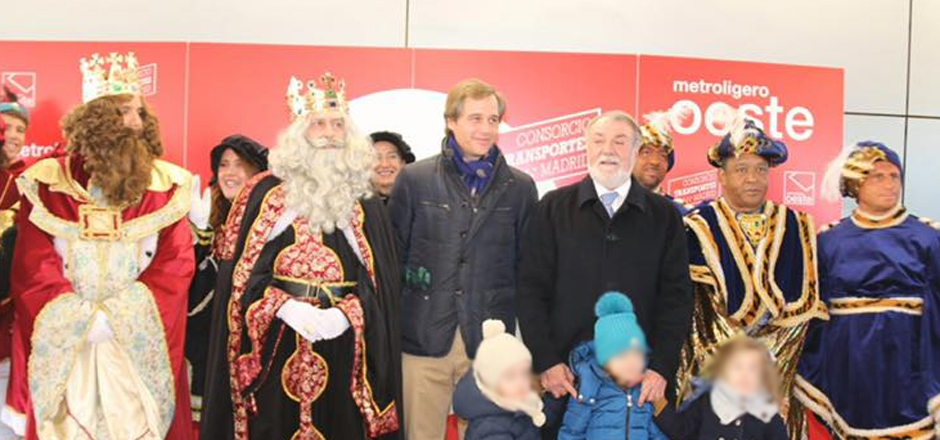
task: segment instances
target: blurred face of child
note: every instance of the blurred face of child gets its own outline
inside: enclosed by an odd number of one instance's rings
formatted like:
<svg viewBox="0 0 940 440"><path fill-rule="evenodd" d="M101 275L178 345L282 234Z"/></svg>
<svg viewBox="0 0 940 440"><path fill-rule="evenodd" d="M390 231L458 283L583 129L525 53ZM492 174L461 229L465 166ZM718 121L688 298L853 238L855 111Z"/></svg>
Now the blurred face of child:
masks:
<svg viewBox="0 0 940 440"><path fill-rule="evenodd" d="M720 375L721 380L740 395L744 397L753 396L759 393L767 391L763 378L764 374L766 358L766 354L755 350L741 350L736 353L731 355L724 369Z"/></svg>
<svg viewBox="0 0 940 440"><path fill-rule="evenodd" d="M496 388L496 392L503 398L512 401L523 402L527 400L532 391L532 378L531 371L532 367L530 362L522 362L508 369L501 378Z"/></svg>
<svg viewBox="0 0 940 440"><path fill-rule="evenodd" d="M641 350L628 350L609 359L605 368L608 373L614 380L619 385L623 387L632 387L642 382L645 373L646 361L646 354Z"/></svg>

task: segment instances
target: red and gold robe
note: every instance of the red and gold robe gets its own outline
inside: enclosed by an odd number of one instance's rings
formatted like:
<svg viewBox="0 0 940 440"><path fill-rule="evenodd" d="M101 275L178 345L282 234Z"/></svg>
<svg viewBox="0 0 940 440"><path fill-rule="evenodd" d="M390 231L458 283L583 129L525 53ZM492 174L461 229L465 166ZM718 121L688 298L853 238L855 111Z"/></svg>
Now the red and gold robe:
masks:
<svg viewBox="0 0 940 440"><path fill-rule="evenodd" d="M18 209L19 193L16 187L15 178L22 172L25 167L22 161L16 161L7 168L0 171L0 235L12 226ZM0 290L0 361L7 359L10 355L13 314L12 302L7 294L9 284L9 280L0 280L4 288ZM12 252L12 249L3 249L0 243L0 253ZM0 273L0 276L8 276L8 273Z"/></svg>
<svg viewBox="0 0 940 440"><path fill-rule="evenodd" d="M217 236L216 255L220 262L212 336L209 345L209 371L217 373L207 381L201 435L205 439L265 440L270 439L325 440L377 438L384 440L400 439L398 405L400 389L399 273L390 223L383 204L377 199L358 201L349 228L321 234L286 205L284 185L268 171L254 176L233 202L226 225ZM292 298L323 308L337 307L347 317L351 328L335 339L310 343L276 316L279 307Z"/></svg>
<svg viewBox="0 0 940 440"><path fill-rule="evenodd" d="M157 159L154 164L150 185L139 203L121 209L108 206L89 182L78 155L38 161L16 180L23 203L17 221L18 235L13 264L11 293L15 309L13 369L7 403L25 421L26 439L184 439L191 438L189 399L183 352L188 287L194 271L193 246L186 215L190 205L191 174L180 168ZM87 343L87 334L96 312L104 312L115 337L97 344Z"/></svg>

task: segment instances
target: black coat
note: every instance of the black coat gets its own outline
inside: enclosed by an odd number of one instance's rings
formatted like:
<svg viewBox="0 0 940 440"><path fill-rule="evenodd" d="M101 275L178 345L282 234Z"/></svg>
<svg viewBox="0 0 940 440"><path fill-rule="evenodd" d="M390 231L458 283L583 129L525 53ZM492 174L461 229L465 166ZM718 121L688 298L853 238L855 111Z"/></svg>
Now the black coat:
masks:
<svg viewBox="0 0 940 440"><path fill-rule="evenodd" d="M784 421L779 414L766 423L750 414L746 414L727 425L723 425L713 410L711 404L710 393L706 393L694 401L683 412L678 412L670 406L656 417L655 422L664 433L672 440L785 440L789 439Z"/></svg>
<svg viewBox="0 0 940 440"><path fill-rule="evenodd" d="M519 243L523 227L536 202L537 192L533 180L526 174L508 165L501 153L497 158L492 179L479 196L472 196L453 163L453 151L445 143L442 154L409 165L399 174L388 204L389 213L396 231L404 279L402 295L402 350L412 355L442 357L450 351L458 324L469 357L473 357L482 338L481 325L485 319L502 319L510 333L514 332L516 315L514 306L516 293Z"/></svg>
<svg viewBox="0 0 940 440"><path fill-rule="evenodd" d="M597 195L592 180L586 176L581 182L548 193L539 203L529 223L523 244L518 301L519 320L524 340L534 357L534 367L540 372L566 361L569 352L579 343L592 339L595 320L594 305L599 296L608 291L624 292L633 302L639 322L651 345L650 367L668 380L673 378L679 362L679 355L690 325L692 305L691 282L689 276L686 237L681 218L671 202L645 189L634 180L623 204L611 220Z"/></svg>
<svg viewBox="0 0 940 440"><path fill-rule="evenodd" d="M463 440L541 440L539 428L535 426L531 417L523 412L511 412L501 408L485 397L479 389L471 369L459 382L453 399L454 411L457 416L470 422Z"/></svg>

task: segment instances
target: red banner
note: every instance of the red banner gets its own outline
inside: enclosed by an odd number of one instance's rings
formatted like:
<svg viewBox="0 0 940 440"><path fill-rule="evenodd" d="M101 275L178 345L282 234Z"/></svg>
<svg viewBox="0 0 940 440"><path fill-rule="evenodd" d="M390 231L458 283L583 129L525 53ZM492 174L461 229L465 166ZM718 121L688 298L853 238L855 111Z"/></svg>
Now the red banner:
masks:
<svg viewBox="0 0 940 440"><path fill-rule="evenodd" d="M842 150L843 95L842 70L825 68L667 57L640 56L639 100L640 114L675 107L688 109L689 115L673 134L677 161L663 185L667 192L693 203L717 197L720 193L716 170L710 168L706 161L706 152L719 138L721 127L715 127L716 113L727 103L751 116L769 136L784 141L789 149L789 161L772 172L769 198L814 214L819 225L841 217L841 204L821 203L819 191L826 164Z"/></svg>
<svg viewBox="0 0 940 440"><path fill-rule="evenodd" d="M81 42L1 42L0 47L0 78L4 84L19 95L30 114L30 125L21 155L29 161L49 152L57 144L62 143L59 122L68 110L82 103L82 75L79 69L79 60L97 52L104 56L112 52L134 52L139 55L146 99L159 115L167 160L181 164L185 163L184 148L187 43L105 43Z"/></svg>
<svg viewBox="0 0 940 440"><path fill-rule="evenodd" d="M1 42L0 80L20 94L33 115L23 156L37 157L60 141L58 122L68 109L80 103L81 79L77 60L90 54L135 51L141 63L147 100L159 113L169 160L183 164L208 180L208 151L224 136L241 132L273 148L278 132L289 123L285 93L290 76L312 80L328 69L345 80L353 118L363 131L389 130L401 132L420 158L438 153L444 126L442 114L447 90L462 78L477 77L494 84L508 99L508 111L502 125L500 142L509 162L534 176L542 192L581 178L586 172L583 138L584 124L602 111L622 108L642 121L641 113L678 106L689 108L691 115L674 133L678 161L664 185L667 191L692 202L719 196L716 172L705 161L705 150L719 138L712 121L717 102L739 107L758 120L770 135L784 140L790 148L790 162L774 171L770 197L816 214L820 225L841 215L841 205L819 203L819 186L826 163L839 152L842 142L842 71L838 69L694 59L627 55L327 47L193 43L111 43Z"/></svg>

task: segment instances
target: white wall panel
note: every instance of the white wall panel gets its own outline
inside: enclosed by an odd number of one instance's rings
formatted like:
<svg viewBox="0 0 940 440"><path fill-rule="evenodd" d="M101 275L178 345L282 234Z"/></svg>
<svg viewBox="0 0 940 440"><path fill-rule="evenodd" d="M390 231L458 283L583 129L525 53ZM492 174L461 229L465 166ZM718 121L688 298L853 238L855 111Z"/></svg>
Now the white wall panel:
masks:
<svg viewBox="0 0 940 440"><path fill-rule="evenodd" d="M411 0L410 42L417 47L644 53L842 67L846 69L846 109L850 111L901 113L904 109L908 20L908 2L896 0L790 0L786 1L752 0L681 1L677 0L478 0L471 2L448 0Z"/></svg>
<svg viewBox="0 0 940 440"><path fill-rule="evenodd" d="M940 116L940 0L914 0L913 5L911 68L910 114L921 115Z"/></svg>
<svg viewBox="0 0 940 440"><path fill-rule="evenodd" d="M845 145L849 145L859 141L871 140L881 142L902 154L904 149L904 118L900 117L891 117L846 115L844 119L844 133Z"/></svg>
<svg viewBox="0 0 940 440"><path fill-rule="evenodd" d="M366 46L404 46L406 12L405 0L353 0L331 1L304 0L25 0L4 2L3 25L0 29L0 39L35 40L203 41Z"/></svg>
<svg viewBox="0 0 940 440"><path fill-rule="evenodd" d="M907 207L917 214L935 219L940 219L940 130L940 120L910 119L908 130L908 147L906 167L906 184L905 203Z"/></svg>

